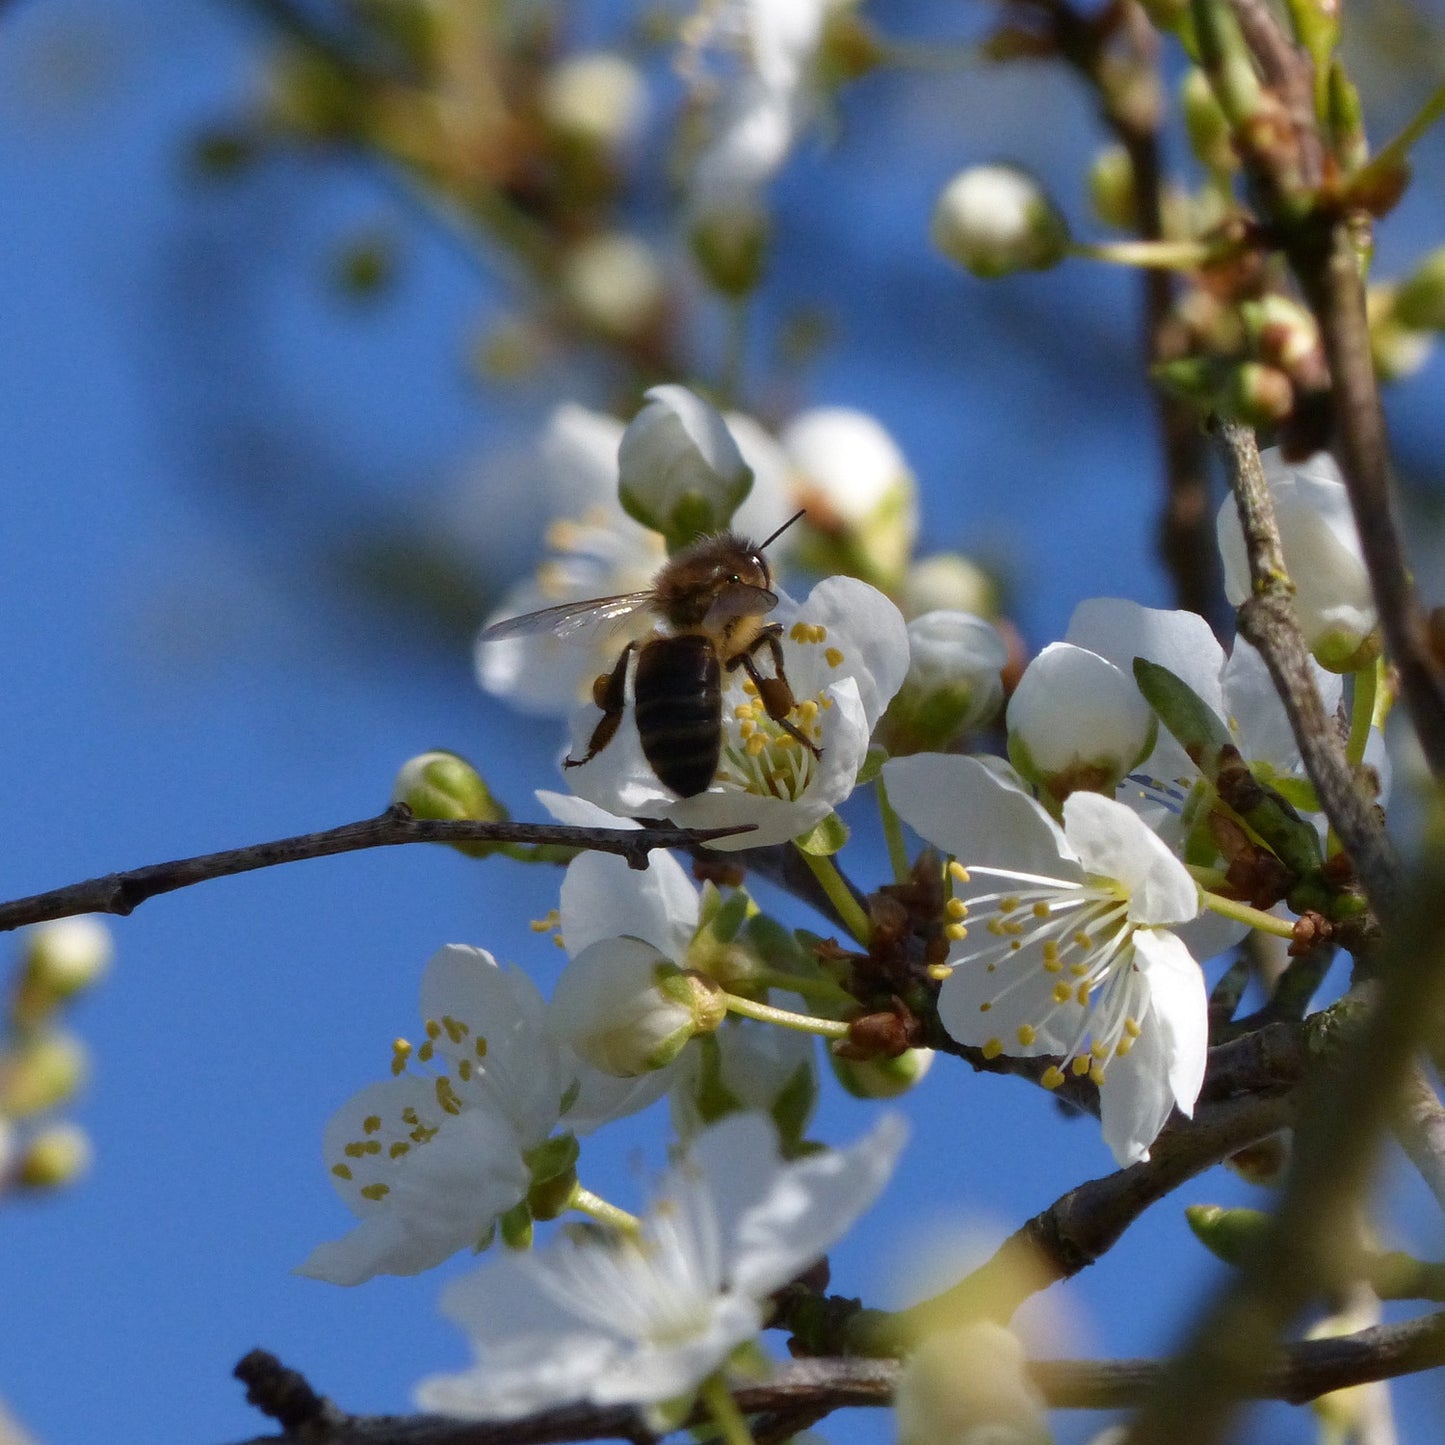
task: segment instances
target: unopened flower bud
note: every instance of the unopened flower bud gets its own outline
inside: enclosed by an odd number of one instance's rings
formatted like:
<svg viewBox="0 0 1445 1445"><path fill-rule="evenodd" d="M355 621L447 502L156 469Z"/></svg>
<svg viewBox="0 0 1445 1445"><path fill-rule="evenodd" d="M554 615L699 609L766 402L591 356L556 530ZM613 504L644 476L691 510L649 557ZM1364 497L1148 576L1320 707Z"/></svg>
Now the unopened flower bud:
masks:
<svg viewBox="0 0 1445 1445"><path fill-rule="evenodd" d="M1010 701L1007 714L1009 756L1021 774L1060 800L1079 788L1110 794L1117 784L1152 751L1157 735L1157 720L1132 679L1099 655L1068 643L1053 643L1030 663Z"/></svg>
<svg viewBox="0 0 1445 1445"><path fill-rule="evenodd" d="M1269 427L1289 417L1294 408L1295 396L1294 388L1287 374L1276 367L1258 362L1246 361L1228 369L1219 401L1221 410L1240 421L1255 427Z"/></svg>
<svg viewBox="0 0 1445 1445"><path fill-rule="evenodd" d="M609 52L595 52L568 57L549 72L540 88L539 105L544 118L552 128L569 139L606 152L619 150L636 137L644 117L646 95L643 79L636 66L622 56Z"/></svg>
<svg viewBox="0 0 1445 1445"><path fill-rule="evenodd" d="M985 165L962 171L949 182L935 204L930 231L935 247L979 277L992 278L1023 269L1049 269L1063 258L1070 240L1066 222L1036 180L1022 169L1005 165Z"/></svg>
<svg viewBox="0 0 1445 1445"><path fill-rule="evenodd" d="M1307 646L1323 668L1339 672L1353 671L1374 661L1379 649L1378 618L1349 499L1336 463L1328 453L1320 452L1297 464L1286 464L1275 447L1261 453L1265 477L1273 499L1286 568L1295 587L1294 606ZM1225 590L1232 604L1239 607L1250 594L1251 586L1244 540L1233 498L1227 498L1217 517L1218 539L1223 562Z"/></svg>
<svg viewBox="0 0 1445 1445"><path fill-rule="evenodd" d="M1215 1205L1192 1205L1185 1208L1186 1220L1194 1234L1211 1253L1226 1263L1237 1266L1245 1263L1267 1234L1271 1224L1271 1218L1266 1212L1247 1208L1227 1208Z"/></svg>
<svg viewBox="0 0 1445 1445"><path fill-rule="evenodd" d="M1089 195L1095 213L1104 224L1119 230L1131 230L1137 225L1137 206L1138 196L1133 164L1126 148L1118 143L1106 147L1096 155L1089 172Z"/></svg>
<svg viewBox="0 0 1445 1445"><path fill-rule="evenodd" d="M634 519L664 535L673 550L695 540L697 536L724 530L752 487L753 476L723 418L714 408L683 386L663 384L646 392L645 404L625 430L619 449L619 495L623 506Z"/></svg>
<svg viewBox="0 0 1445 1445"><path fill-rule="evenodd" d="M392 790L392 801L408 806L415 817L426 820L497 822L508 820L507 810L495 799L487 785L472 765L458 754L443 750L432 750L410 759L399 771ZM468 842L451 845L470 857L483 857L495 851L495 844Z"/></svg>
<svg viewBox="0 0 1445 1445"><path fill-rule="evenodd" d="M927 1075L933 1062L933 1050L914 1047L896 1056L861 1060L844 1057L830 1051L828 1056L835 1075L846 1091L856 1097L868 1099L893 1099L909 1091Z"/></svg>
<svg viewBox="0 0 1445 1445"><path fill-rule="evenodd" d="M977 616L957 611L934 611L908 623L910 661L904 684L889 706L882 723L881 741L893 757L923 751L942 751L953 740L992 717L1003 700L1002 670L1009 659L1007 645L992 625Z"/></svg>
<svg viewBox="0 0 1445 1445"><path fill-rule="evenodd" d="M608 335L623 338L638 334L655 320L663 302L664 284L661 269L651 248L638 237L622 233L604 233L581 242L566 255L560 280L567 298L586 321Z"/></svg>
<svg viewBox="0 0 1445 1445"><path fill-rule="evenodd" d="M14 1182L21 1187L33 1189L54 1189L74 1183L87 1172L92 1162L93 1152L88 1135L79 1126L72 1123L60 1123L48 1127L32 1135L23 1148L15 1168Z"/></svg>
<svg viewBox="0 0 1445 1445"><path fill-rule="evenodd" d="M999 607L998 588L993 578L972 560L958 553L939 553L910 563L901 590L901 604L907 617L916 618L933 611L944 610L964 612L987 618L996 617Z"/></svg>
<svg viewBox="0 0 1445 1445"><path fill-rule="evenodd" d="M885 428L870 414L846 407L821 407L799 414L784 431L780 439L794 473L794 490L799 504L806 509L806 529L797 546L801 562L814 571L858 576L889 592L897 587L908 562L917 531L916 483L905 457Z"/></svg>
<svg viewBox="0 0 1445 1445"><path fill-rule="evenodd" d="M911 1353L899 1376L895 1398L899 1445L1046 1445L1051 1439L1043 1398L1027 1374L1023 1348L1014 1334L991 1321L979 1321L963 1328L930 1335Z"/></svg>
<svg viewBox="0 0 1445 1445"><path fill-rule="evenodd" d="M1418 330L1445 331L1445 245L1427 255L1414 272L1399 284L1394 300L1394 317L1401 325Z"/></svg>
<svg viewBox="0 0 1445 1445"><path fill-rule="evenodd" d="M13 1118L31 1117L70 1101L83 1085L88 1073L88 1054L80 1040L69 1033L47 1029L32 1034L0 1055L0 1111Z"/></svg>
<svg viewBox="0 0 1445 1445"><path fill-rule="evenodd" d="M1309 310L1293 299L1276 293L1269 293L1258 300L1241 303L1239 310L1248 337L1262 359L1291 373L1315 358L1321 347L1318 326Z"/></svg>
<svg viewBox="0 0 1445 1445"><path fill-rule="evenodd" d="M52 1000L66 999L91 986L107 972L115 951L109 928L98 917L83 915L39 924L25 932L23 948L24 988L35 990Z"/></svg>
<svg viewBox="0 0 1445 1445"><path fill-rule="evenodd" d="M726 1004L718 985L694 973L681 970L650 945L633 938L614 938L593 943L573 957L558 983L548 1009L548 1030L601 1072L628 1078L668 1065L695 1035L715 1029L726 1015Z"/></svg>
<svg viewBox="0 0 1445 1445"><path fill-rule="evenodd" d="M1238 158L1231 142L1229 123L1204 72L1192 66L1185 74L1180 84L1180 104L1191 146L1202 165L1213 172L1230 172L1238 168Z"/></svg>

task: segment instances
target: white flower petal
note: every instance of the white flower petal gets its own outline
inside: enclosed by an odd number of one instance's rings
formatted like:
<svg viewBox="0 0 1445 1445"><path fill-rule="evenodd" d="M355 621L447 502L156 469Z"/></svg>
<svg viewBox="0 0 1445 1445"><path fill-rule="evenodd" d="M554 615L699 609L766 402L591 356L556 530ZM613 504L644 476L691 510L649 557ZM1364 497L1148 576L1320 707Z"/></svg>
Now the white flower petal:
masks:
<svg viewBox="0 0 1445 1445"><path fill-rule="evenodd" d="M1083 864L1091 873L1121 882L1129 893L1129 918L1135 923L1151 925L1178 923L1196 917L1201 908L1198 888L1185 868L1152 831L1126 806L1092 792L1071 793L1064 806L1065 832Z"/></svg>
<svg viewBox="0 0 1445 1445"><path fill-rule="evenodd" d="M1190 1117L1204 1078L1208 1045L1208 998L1201 969L1182 941L1165 929L1139 929L1135 935L1135 946L1150 992L1151 1024L1161 1032L1168 1061L1168 1077L1174 1099L1183 1113Z"/></svg>
<svg viewBox="0 0 1445 1445"><path fill-rule="evenodd" d="M570 956L603 939L627 936L643 939L671 960L682 962L697 928L698 892L680 863L668 853L655 849L649 856L649 866L642 870L632 869L621 856L584 851L568 865L561 889L560 914L562 938Z"/></svg>

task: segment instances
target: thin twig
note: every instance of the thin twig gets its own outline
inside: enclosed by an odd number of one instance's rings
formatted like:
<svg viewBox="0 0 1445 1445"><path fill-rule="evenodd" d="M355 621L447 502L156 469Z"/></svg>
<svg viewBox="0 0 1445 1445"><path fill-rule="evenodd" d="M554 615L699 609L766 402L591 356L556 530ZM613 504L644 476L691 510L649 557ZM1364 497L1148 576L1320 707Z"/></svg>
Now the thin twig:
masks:
<svg viewBox="0 0 1445 1445"><path fill-rule="evenodd" d="M1445 1208L1445 1109L1422 1063L1417 1061L1407 1076L1395 1121L1396 1137L1442 1208Z"/></svg>
<svg viewBox="0 0 1445 1445"><path fill-rule="evenodd" d="M647 855L656 848L682 848L751 830L749 826L701 830L670 827L608 829L511 822L444 821L416 819L404 805L398 803L374 818L274 841L113 873L0 905L0 932L31 924L84 913L128 914L151 897L213 879L273 866L364 849L418 843L473 843L557 845L618 854L637 870L647 867Z"/></svg>
<svg viewBox="0 0 1445 1445"><path fill-rule="evenodd" d="M1445 1364L1445 1312L1398 1324L1378 1326L1347 1336L1288 1344L1251 1381L1251 1396L1301 1403L1340 1388L1424 1371ZM434 1416L346 1416L329 1428L314 1429L304 1437L315 1445L548 1445L552 1442L648 1437L636 1412L632 1407L579 1405L559 1408L516 1420L469 1422ZM891 1405L901 1366L895 1361L824 1358L795 1361L780 1368L769 1383L738 1388L735 1399L747 1415L781 1412L820 1416L841 1408ZM1165 1367L1155 1360L1120 1359L1112 1360L1039 1360L1028 1365L1030 1373L1051 1408L1115 1409L1136 1404L1157 1386ZM274 1445L290 1436L255 1436L244 1445Z"/></svg>
<svg viewBox="0 0 1445 1445"><path fill-rule="evenodd" d="M1252 429L1217 417L1212 424L1236 501L1250 565L1253 594L1240 609L1240 630L1261 653L1287 713L1306 770L1330 823L1350 856L1378 917L1383 921L1393 912L1398 885L1395 859L1377 813L1357 785L1339 733L1323 705L1292 604L1293 584L1289 581L1270 496Z"/></svg>

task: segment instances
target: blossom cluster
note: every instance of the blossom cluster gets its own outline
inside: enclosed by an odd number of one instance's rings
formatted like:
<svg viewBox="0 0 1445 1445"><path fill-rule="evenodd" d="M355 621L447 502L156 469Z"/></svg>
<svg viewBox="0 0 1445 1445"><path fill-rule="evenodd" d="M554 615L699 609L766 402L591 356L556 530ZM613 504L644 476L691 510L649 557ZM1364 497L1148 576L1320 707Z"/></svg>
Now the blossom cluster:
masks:
<svg viewBox="0 0 1445 1445"><path fill-rule="evenodd" d="M1258 927L1284 936L1332 846L1283 709L1257 653L1241 640L1227 653L1201 618L1104 597L1080 603L1065 634L1017 673L1006 638L982 616L910 601L914 518L908 469L880 426L857 413L806 412L774 441L748 418L722 415L691 390L656 387L629 424L568 407L554 417L540 445L570 486L578 510L549 535L559 556L504 604L476 647L481 684L531 711L569 714L558 789L536 793L555 820L581 826L738 828L701 849L696 882L677 856L655 850L642 871L611 855L584 851L567 862L557 910L534 926L554 936L569 960L550 996L478 947L444 947L423 972L419 1041L393 1044L390 1074L343 1105L324 1137L331 1179L359 1222L306 1259L300 1272L341 1284L429 1269L461 1250L502 1249L501 1258L448 1288L442 1304L477 1347L474 1367L421 1384L425 1408L504 1419L565 1402L637 1403L664 1427L733 1377L767 1367L757 1348L777 1291L813 1263L881 1191L905 1141L901 1118L885 1113L860 1143L839 1151L809 1139L821 1054L850 1091L873 1100L960 1083L928 1065L935 1049L1014 1069L1099 1115L1103 1142L1122 1168L1144 1160L1174 1114L1191 1115L1205 1079L1210 1035L1205 963ZM1326 706L1365 710L1351 744L1384 793L1389 781L1374 724L1375 627L1338 476L1324 454L1297 468L1268 457L1289 564L1313 579L1298 601ZM645 1214L630 1214L583 1186L594 1134L666 1097L678 1146ZM755 850L783 848L814 876L830 928L848 933L851 949L769 916L746 885ZM963 1409L936 1374L956 1349L1011 1361L1008 1410L1037 1414L1010 1338L938 1336L911 1365L912 1412ZM404 769L397 796L436 816L495 816L496 800L459 758L437 754ZM860 799L874 795L895 875L880 893L860 898L837 865ZM1231 588L1239 592L1242 539L1227 510L1218 529ZM710 774L680 786L667 748L703 748ZM797 601L777 580L822 563L826 573ZM539 1244L537 1230L569 1213L584 1217ZM1265 802L1241 802L1241 769ZM672 660L679 640L700 671Z"/></svg>

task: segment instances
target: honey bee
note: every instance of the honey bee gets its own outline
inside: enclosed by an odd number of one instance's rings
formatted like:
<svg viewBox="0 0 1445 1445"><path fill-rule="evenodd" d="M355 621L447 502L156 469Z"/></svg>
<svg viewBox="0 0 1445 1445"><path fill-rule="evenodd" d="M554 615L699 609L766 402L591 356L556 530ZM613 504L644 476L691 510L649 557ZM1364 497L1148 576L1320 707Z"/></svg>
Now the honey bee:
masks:
<svg viewBox="0 0 1445 1445"><path fill-rule="evenodd" d="M563 638L597 621L617 620L649 608L661 622L651 637L626 644L611 671L597 676L591 689L595 705L603 711L582 758L566 757L564 767L582 766L600 753L615 736L624 712L628 669L636 653L632 695L642 753L660 782L683 799L705 791L717 773L722 747L722 672L740 668L752 682L767 716L817 757L821 750L787 719L796 702L784 670L780 624L762 620L778 603L764 549L805 513L799 512L759 545L730 532L701 537L661 567L648 590L563 604L497 622L483 630L483 642L543 631ZM764 648L771 654L772 677L761 674L754 655Z"/></svg>

